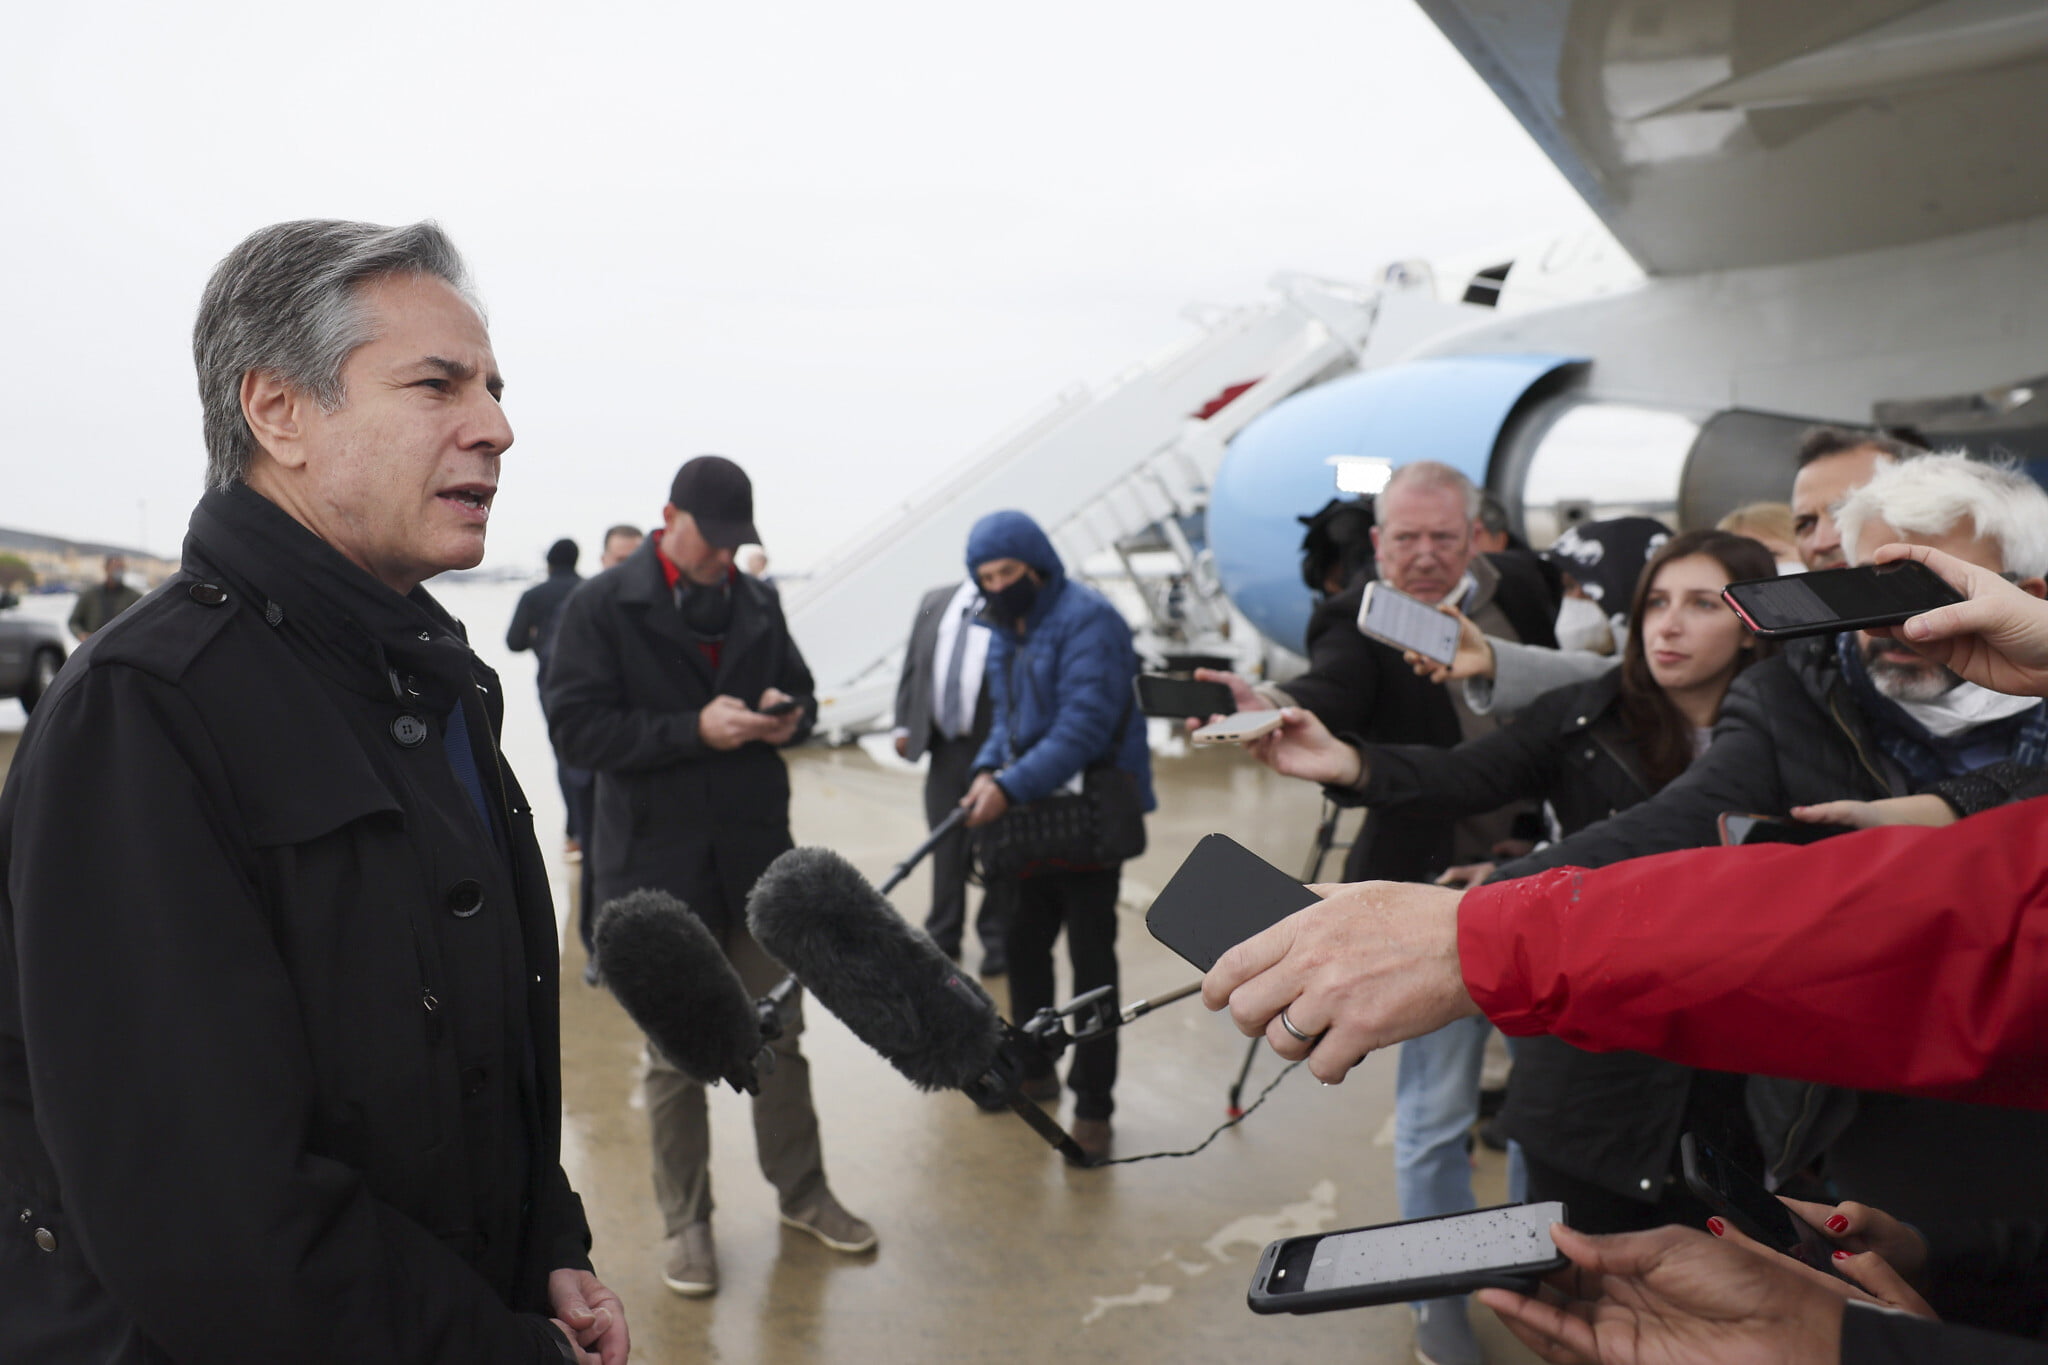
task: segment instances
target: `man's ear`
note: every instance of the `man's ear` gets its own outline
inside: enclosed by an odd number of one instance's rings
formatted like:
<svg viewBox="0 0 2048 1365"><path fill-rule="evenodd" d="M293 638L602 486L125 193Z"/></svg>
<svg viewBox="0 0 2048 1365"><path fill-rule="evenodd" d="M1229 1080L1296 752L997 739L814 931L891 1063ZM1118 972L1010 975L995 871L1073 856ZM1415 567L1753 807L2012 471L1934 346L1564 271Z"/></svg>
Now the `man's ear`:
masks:
<svg viewBox="0 0 2048 1365"><path fill-rule="evenodd" d="M2017 580L2017 586L2023 591L2037 598L2048 598L2048 581L2037 576L2024 578Z"/></svg>
<svg viewBox="0 0 2048 1365"><path fill-rule="evenodd" d="M301 468L307 460L304 444L311 397L272 372L251 370L244 374L240 391L240 401L243 414L259 446L277 463L287 468Z"/></svg>

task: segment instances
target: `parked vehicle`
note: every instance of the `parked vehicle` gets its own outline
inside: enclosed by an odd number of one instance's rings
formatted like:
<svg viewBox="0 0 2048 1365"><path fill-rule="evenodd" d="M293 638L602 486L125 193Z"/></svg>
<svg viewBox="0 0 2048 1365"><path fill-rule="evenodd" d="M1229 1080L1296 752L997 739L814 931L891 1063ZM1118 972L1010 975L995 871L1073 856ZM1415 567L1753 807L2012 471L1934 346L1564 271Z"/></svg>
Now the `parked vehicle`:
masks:
<svg viewBox="0 0 2048 1365"><path fill-rule="evenodd" d="M0 591L0 697L18 697L25 712L33 707L55 679L68 653L62 633L56 624L18 613L19 599L14 593Z"/></svg>

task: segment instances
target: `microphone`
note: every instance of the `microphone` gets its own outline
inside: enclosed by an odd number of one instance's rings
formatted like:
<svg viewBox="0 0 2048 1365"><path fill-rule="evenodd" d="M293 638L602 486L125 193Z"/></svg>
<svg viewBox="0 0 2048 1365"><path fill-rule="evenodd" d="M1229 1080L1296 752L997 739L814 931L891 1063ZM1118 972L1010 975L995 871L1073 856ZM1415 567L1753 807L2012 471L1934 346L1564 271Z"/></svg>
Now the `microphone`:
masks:
<svg viewBox="0 0 2048 1365"><path fill-rule="evenodd" d="M736 972L705 925L678 900L660 891L641 889L602 905L593 929L593 953L602 979L628 1014L673 1066L704 1085L725 1081L738 1090L757 1095L759 1086L755 1060L765 1044L762 1018Z"/></svg>
<svg viewBox="0 0 2048 1365"><path fill-rule="evenodd" d="M965 976L923 933L907 923L848 861L824 848L796 848L781 854L760 877L748 899L747 919L754 938L862 1041L879 1053L919 1089L973 1089L995 1068L1008 1028L980 983Z"/></svg>

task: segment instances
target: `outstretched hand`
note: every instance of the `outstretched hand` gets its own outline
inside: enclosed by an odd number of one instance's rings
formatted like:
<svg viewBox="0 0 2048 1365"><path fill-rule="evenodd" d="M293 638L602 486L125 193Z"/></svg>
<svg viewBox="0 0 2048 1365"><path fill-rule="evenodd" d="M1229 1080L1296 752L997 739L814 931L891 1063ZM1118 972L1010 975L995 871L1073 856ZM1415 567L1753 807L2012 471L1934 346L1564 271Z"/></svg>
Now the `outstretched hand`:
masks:
<svg viewBox="0 0 2048 1365"><path fill-rule="evenodd" d="M1478 1299L1499 1314L1511 1331L1546 1361L1631 1365L1743 1365L1751 1361L1780 1365L1838 1365L1844 1299L1820 1282L1828 1278L1775 1253L1759 1254L1693 1230L1673 1226L1609 1236L1590 1236L1553 1224L1552 1237L1573 1265L1551 1277L1541 1299L1492 1288L1478 1292Z"/></svg>
<svg viewBox="0 0 2048 1365"><path fill-rule="evenodd" d="M1438 603L1437 609L1455 618L1459 624L1459 634L1452 661L1447 665L1412 651L1404 651L1403 658L1417 675L1437 684L1477 677L1493 677L1495 662L1491 643L1479 626L1449 602Z"/></svg>
<svg viewBox="0 0 2048 1365"><path fill-rule="evenodd" d="M1229 1007L1235 1025L1247 1036L1264 1036L1277 1054L1290 1061L1308 1058L1309 1071L1328 1084L1338 1083L1371 1051L1423 1034L1479 1012L1464 986L1457 953L1457 907L1464 892L1407 883L1371 882L1310 887L1324 899L1228 950L1203 980L1203 1002L1211 1011ZM1284 1010L1293 1026L1313 1041L1305 1042L1288 1031L1280 1017Z"/></svg>
<svg viewBox="0 0 2048 1365"><path fill-rule="evenodd" d="M1281 775L1338 787L1357 786L1364 774L1364 762L1358 749L1334 736L1313 713L1295 706L1281 709L1282 727L1247 742L1244 747L1250 755Z"/></svg>
<svg viewBox="0 0 2048 1365"><path fill-rule="evenodd" d="M1914 559L1928 566L1968 600L1925 612L1894 627L1874 629L1869 633L1890 635L1972 683L2009 695L2048 696L2048 607L2036 593L2007 581L1998 574L1927 546L1894 544L1879 547L1872 559L1878 564ZM2039 588L2039 578L2025 581Z"/></svg>

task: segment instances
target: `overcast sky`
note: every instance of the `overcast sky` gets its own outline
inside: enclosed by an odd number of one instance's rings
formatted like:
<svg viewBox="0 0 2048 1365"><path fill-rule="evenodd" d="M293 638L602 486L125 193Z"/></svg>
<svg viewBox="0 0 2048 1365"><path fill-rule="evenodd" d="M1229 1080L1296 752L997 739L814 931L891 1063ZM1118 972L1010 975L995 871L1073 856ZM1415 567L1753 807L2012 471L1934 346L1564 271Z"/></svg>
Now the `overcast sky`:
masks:
<svg viewBox="0 0 2048 1365"><path fill-rule="evenodd" d="M211 265L253 227L284 218L439 219L466 254L487 303L517 443L506 459L487 565L531 563L561 533L590 545L609 522L654 520L676 465L705 450L733 455L755 475L760 524L781 569L808 565L1074 382L1098 384L1186 334L1188 305L1252 303L1280 269L1367 281L1389 260L1459 253L1583 228L1591 215L1411 0L1266 0L1262 5L1048 0L1021 7L873 0L866 4L306 5L202 3L15 6L0 54L0 238L8 265L0 275L0 525L174 551L200 486L203 458L189 349L190 318Z"/></svg>

